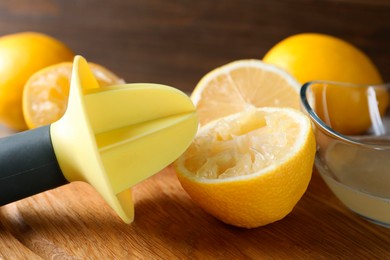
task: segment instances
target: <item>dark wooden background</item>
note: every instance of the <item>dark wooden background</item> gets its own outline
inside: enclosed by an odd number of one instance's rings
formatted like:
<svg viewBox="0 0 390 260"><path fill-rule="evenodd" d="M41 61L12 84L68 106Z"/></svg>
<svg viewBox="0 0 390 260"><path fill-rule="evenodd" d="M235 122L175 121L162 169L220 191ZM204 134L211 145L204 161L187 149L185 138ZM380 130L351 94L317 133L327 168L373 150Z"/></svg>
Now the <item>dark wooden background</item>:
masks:
<svg viewBox="0 0 390 260"><path fill-rule="evenodd" d="M237 59L250 58L260 58L277 42L290 35L303 32L316 32L325 33L340 37L356 45L369 55L380 70L386 81L390 81L390 1L386 0L265 0L227 0L221 1L153 0L27 0L0 0L0 35L22 31L40 31L53 36L65 42L77 53L92 61L99 63L109 68L121 76L128 82L150 82L166 84L190 92L205 73L216 67Z"/></svg>

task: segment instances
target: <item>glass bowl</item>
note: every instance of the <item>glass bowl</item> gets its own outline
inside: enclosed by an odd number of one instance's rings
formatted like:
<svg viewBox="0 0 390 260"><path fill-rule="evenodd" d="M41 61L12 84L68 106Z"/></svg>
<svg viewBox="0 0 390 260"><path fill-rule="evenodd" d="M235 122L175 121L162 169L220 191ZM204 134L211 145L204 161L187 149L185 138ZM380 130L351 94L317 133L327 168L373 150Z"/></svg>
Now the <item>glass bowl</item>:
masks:
<svg viewBox="0 0 390 260"><path fill-rule="evenodd" d="M309 116L313 124L317 143L317 149L315 163L316 168L328 186L339 199L344 204L351 210L366 219L383 226L390 227L390 115L389 111L390 103L390 84L376 85L357 85L345 83L318 81L313 81L303 85L300 92L301 102L304 110Z"/></svg>

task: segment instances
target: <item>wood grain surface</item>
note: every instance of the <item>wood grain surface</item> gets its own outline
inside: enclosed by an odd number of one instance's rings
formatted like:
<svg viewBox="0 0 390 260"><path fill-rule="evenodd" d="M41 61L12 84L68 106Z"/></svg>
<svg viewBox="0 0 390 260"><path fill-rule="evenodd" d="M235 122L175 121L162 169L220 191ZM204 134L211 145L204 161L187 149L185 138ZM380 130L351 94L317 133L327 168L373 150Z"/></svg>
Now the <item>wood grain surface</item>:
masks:
<svg viewBox="0 0 390 260"><path fill-rule="evenodd" d="M387 259L390 254L390 230L367 222L349 211L332 195L319 176L315 173L308 190L291 214L282 220L264 227L249 230L230 226L218 221L195 205L181 187L170 167L135 187L133 191L136 212L135 221L129 225L124 224L89 185L82 183L74 183L4 206L0 210L0 255L5 259L32 259L41 257L45 259L171 259L360 259Z"/></svg>
<svg viewBox="0 0 390 260"><path fill-rule="evenodd" d="M390 259L390 229L375 225L362 219L344 207L326 186L315 170L307 191L292 213L282 220L264 227L249 230L230 226L220 222L195 205L181 187L170 167L134 187L135 221L129 225L124 224L89 185L82 183L73 183L0 207L0 259ZM318 32L332 34L353 43L367 53L378 67L386 81L390 82L390 0L282 0L278 1L256 0L195 1L159 0L135 1L117 0L35 0L1 0L0 5L0 35L22 31L40 31L51 35L65 42L77 53L112 70L129 82L152 82L166 84L190 92L202 76L210 70L233 60L247 58L261 58L275 43L292 34L303 32ZM12 132L0 126L0 136L12 134Z"/></svg>

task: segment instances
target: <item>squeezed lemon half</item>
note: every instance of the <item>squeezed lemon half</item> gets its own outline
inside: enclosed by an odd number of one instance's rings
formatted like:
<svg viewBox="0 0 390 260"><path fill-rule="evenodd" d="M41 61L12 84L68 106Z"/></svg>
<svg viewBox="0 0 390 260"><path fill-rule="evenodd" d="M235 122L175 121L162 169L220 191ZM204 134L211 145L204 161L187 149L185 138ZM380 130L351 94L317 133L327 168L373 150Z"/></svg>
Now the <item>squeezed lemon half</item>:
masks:
<svg viewBox="0 0 390 260"><path fill-rule="evenodd" d="M242 112L218 119L202 127L193 143L189 148L174 164L179 179L183 187L195 202L206 211L226 223L237 226L251 228L265 225L284 218L294 207L306 190L310 180L314 161L315 147L315 141L310 122L308 118L300 112L289 108L256 108L252 107Z"/></svg>

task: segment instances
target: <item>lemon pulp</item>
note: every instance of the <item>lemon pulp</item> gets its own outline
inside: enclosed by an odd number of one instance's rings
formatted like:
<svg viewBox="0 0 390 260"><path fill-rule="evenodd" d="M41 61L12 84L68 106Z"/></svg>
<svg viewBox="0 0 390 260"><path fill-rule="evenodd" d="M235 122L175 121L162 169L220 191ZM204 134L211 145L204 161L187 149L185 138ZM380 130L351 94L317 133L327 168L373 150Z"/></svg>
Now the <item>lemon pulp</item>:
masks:
<svg viewBox="0 0 390 260"><path fill-rule="evenodd" d="M251 107L234 120L228 118L218 121L214 128L210 130L208 134L197 138L188 151L188 159L185 164L188 170L193 173L198 177L214 179L219 178L225 178L250 174L255 173L262 169L279 161L292 150L293 135L297 135L298 126L294 125L294 121L282 119L287 115L275 113L267 114L263 111Z"/></svg>

